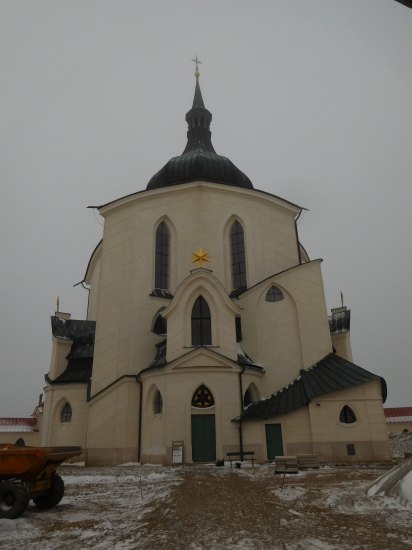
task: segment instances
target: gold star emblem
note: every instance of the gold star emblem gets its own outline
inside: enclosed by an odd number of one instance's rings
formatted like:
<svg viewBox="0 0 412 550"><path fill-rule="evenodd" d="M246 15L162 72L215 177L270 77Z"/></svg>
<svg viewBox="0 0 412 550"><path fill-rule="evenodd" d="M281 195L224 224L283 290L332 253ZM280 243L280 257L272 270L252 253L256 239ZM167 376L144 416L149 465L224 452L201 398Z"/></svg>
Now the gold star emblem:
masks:
<svg viewBox="0 0 412 550"><path fill-rule="evenodd" d="M192 263L194 263L200 266L202 266L204 262L208 262L210 261L208 252L200 248L196 251L192 253Z"/></svg>

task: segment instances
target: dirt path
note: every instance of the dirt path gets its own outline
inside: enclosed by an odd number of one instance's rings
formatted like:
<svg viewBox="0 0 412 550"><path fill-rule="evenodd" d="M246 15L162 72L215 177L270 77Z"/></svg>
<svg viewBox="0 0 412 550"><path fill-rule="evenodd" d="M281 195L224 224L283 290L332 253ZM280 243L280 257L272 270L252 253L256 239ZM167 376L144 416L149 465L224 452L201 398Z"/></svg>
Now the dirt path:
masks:
<svg viewBox="0 0 412 550"><path fill-rule="evenodd" d="M376 468L328 468L287 477L282 491L282 476L273 476L273 470L267 467L233 470L208 466L176 469L132 466L107 468L84 468L65 466L60 469L66 484L65 498L55 509L40 512L32 504L24 515L16 520L0 520L0 550L12 550L24 547L32 550L77 549L122 550L175 550L349 550L412 550L412 509L392 499L367 498L366 489L383 471Z"/></svg>
<svg viewBox="0 0 412 550"><path fill-rule="evenodd" d="M276 549L298 549L307 550L325 548L349 548L397 550L404 548L412 549L411 523L407 528L399 519L399 512L391 509L376 510L371 514L361 508L371 504L359 489L376 478L376 473L363 470L341 470L337 472L309 473L301 477L288 476L281 491L282 478L267 470L254 475L246 475L238 471L227 474L216 470L207 475L202 471L188 471L183 477L183 483L177 487L166 509L157 508L145 518L146 522L139 534L148 544L148 548L226 549L233 548Z"/></svg>

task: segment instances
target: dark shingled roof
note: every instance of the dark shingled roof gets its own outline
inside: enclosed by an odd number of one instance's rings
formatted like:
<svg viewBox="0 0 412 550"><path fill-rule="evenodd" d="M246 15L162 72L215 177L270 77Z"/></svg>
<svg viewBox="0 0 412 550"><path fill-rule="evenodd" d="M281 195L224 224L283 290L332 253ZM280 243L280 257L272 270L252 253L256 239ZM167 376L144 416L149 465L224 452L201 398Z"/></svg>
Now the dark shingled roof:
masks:
<svg viewBox="0 0 412 550"><path fill-rule="evenodd" d="M46 374L46 381L50 384L82 383L86 383L90 380L92 373L93 357L88 358L84 358L75 360L69 360L68 365L64 372L59 376L56 379L52 380Z"/></svg>
<svg viewBox="0 0 412 550"><path fill-rule="evenodd" d="M186 119L189 129L187 133L188 142L184 151L180 156L174 157L167 162L162 169L153 176L145 189L150 190L196 181L204 181L251 189L254 189L250 179L227 158L216 153L211 141L210 125L213 115L205 108L197 76L193 105L186 115Z"/></svg>
<svg viewBox="0 0 412 550"><path fill-rule="evenodd" d="M80 337L91 338L94 343L94 338L96 322L94 321L71 319L65 320L52 315L51 320L52 332L53 336L66 338L74 340Z"/></svg>
<svg viewBox="0 0 412 550"><path fill-rule="evenodd" d="M155 369L158 368L165 367L167 364L166 358L167 340L165 339L159 343L155 345L156 349L156 353L155 357L151 363L150 362L149 368Z"/></svg>
<svg viewBox="0 0 412 550"><path fill-rule="evenodd" d="M308 369L300 371L300 376L291 383L278 391L268 398L251 403L243 412L241 418L245 420L270 418L291 412L308 405L313 398L349 388L375 380L380 380L381 384L383 403L386 399L386 384L383 378L368 371L335 354L332 353Z"/></svg>
<svg viewBox="0 0 412 550"><path fill-rule="evenodd" d="M63 373L58 376L55 380L51 380L47 374L45 379L49 384L72 383L86 383L91 379L93 360L96 321L77 320L73 319L66 320L54 316L51 319L52 330L53 336L67 339L72 341L72 345L69 353L67 357L69 363Z"/></svg>

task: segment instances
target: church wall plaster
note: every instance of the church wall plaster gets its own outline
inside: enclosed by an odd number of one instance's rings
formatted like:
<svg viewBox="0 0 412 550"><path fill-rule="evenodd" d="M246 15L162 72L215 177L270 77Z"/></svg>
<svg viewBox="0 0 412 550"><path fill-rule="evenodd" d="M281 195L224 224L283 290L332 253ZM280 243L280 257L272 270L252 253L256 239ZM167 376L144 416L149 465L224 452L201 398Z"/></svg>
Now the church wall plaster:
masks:
<svg viewBox="0 0 412 550"><path fill-rule="evenodd" d="M96 464L118 463L137 460L137 422L139 414L139 386L134 377L123 379L107 390L89 402L90 411L87 442L88 452L88 462Z"/></svg>
<svg viewBox="0 0 412 550"><path fill-rule="evenodd" d="M66 368L68 363L67 356L69 354L73 342L67 339L53 336L51 341L53 342L51 360L50 367L48 375L52 380L56 379L59 375L63 373Z"/></svg>
<svg viewBox="0 0 412 550"><path fill-rule="evenodd" d="M41 440L41 446L51 446L78 445L85 448L89 410L86 397L86 384L69 384L67 385L56 385L48 386L45 390L46 396L42 421L43 425ZM70 422L61 422L61 414L63 406L67 401L72 409L72 417Z"/></svg>

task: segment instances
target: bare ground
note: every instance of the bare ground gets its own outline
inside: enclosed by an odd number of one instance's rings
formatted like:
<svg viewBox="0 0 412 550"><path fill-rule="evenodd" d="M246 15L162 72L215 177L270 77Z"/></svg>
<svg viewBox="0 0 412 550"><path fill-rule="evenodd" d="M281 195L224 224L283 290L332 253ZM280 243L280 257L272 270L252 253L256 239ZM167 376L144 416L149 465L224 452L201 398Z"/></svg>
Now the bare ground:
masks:
<svg viewBox="0 0 412 550"><path fill-rule="evenodd" d="M220 549L327 550L334 549L391 550L412 549L412 509L401 505L392 499L368 498L365 489L382 473L383 469L359 467L323 468L294 476L274 476L271 467L243 468L236 470L207 466L189 467L176 469L132 466L109 468L84 468L65 466L60 469L66 481L66 494L61 504L53 510L42 512L31 506L24 516L16 520L0 520L0 548L7 549L25 547L30 549L63 548L187 549L194 550Z"/></svg>

